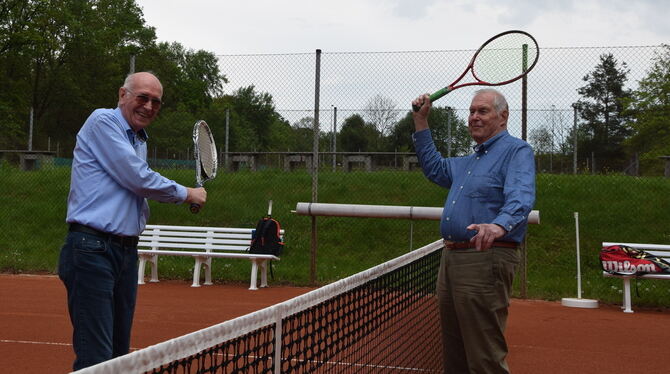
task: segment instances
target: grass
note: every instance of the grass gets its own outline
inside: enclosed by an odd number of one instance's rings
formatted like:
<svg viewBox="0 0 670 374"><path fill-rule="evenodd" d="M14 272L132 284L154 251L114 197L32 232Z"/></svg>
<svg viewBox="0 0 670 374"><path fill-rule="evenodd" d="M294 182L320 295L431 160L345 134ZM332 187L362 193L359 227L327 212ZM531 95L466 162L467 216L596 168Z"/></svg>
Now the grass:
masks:
<svg viewBox="0 0 670 374"><path fill-rule="evenodd" d="M537 176L537 199L535 208L541 212L541 224L529 226L527 285L529 297L550 300L576 296L575 212L579 213L583 297L614 303L621 303L622 280L602 277L598 257L601 241L670 243L670 214L667 209L670 195L670 180L663 178L637 178L618 175L554 175L542 174ZM286 247L282 259L274 264L274 284L308 285L311 259L311 218L291 213L297 202L311 202L311 176L304 171L286 172L268 169L256 172L222 173L214 180L207 183L208 203L198 215L191 214L186 206L150 202L151 213L150 223L165 224L252 227L267 211L268 200L274 200L273 215L286 231ZM5 165L0 166L0 201L5 208L0 213L0 271L18 273L56 273L59 250L66 232L65 217L70 168L46 168L40 171L24 172ZM323 284L345 277L407 252L411 247L415 248L439 239L438 221L321 217L317 221L317 282ZM442 206L446 191L427 181L420 172L403 172L393 171L338 173L319 172L318 202L423 206ZM670 307L670 284L657 280L644 280L639 283L640 297L634 296L634 305ZM248 282L250 267L248 260L215 259L212 270L214 279L232 282ZM190 279L193 265L192 259L164 256L160 258L159 273L160 278ZM161 170L164 175L186 185L192 184L192 170Z"/></svg>

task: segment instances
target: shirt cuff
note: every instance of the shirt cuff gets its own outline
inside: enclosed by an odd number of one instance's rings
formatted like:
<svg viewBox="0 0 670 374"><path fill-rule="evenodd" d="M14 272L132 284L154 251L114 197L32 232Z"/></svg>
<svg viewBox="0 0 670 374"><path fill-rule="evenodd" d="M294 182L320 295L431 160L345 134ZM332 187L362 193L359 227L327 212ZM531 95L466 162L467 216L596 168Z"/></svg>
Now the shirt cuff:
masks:
<svg viewBox="0 0 670 374"><path fill-rule="evenodd" d="M415 144L419 144L432 141L432 137L431 130L429 129L425 129L416 132L412 134L412 138Z"/></svg>
<svg viewBox="0 0 670 374"><path fill-rule="evenodd" d="M179 203L183 203L186 201L187 197L187 189L185 186L179 185L177 186L178 192Z"/></svg>

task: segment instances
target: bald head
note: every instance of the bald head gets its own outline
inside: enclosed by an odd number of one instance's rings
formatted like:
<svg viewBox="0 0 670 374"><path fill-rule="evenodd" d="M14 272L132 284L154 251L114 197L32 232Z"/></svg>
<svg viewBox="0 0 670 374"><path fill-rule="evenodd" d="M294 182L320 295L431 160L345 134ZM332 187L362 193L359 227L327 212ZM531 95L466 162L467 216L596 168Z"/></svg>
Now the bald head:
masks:
<svg viewBox="0 0 670 374"><path fill-rule="evenodd" d="M128 75L123 85L119 90L119 98L118 105L122 112L123 116L134 131L138 131L148 126L156 117L160 108L163 93L163 89L162 85L156 76L149 72L140 72Z"/></svg>

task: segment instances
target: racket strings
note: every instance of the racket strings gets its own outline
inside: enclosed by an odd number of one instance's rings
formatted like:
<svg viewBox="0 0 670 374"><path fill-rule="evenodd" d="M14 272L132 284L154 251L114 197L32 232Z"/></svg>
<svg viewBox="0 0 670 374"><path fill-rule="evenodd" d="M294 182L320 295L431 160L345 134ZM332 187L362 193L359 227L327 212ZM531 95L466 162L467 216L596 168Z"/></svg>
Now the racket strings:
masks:
<svg viewBox="0 0 670 374"><path fill-rule="evenodd" d="M205 174L204 177L211 178L216 174L217 161L215 147L210 133L204 126L200 126L198 132L198 137L197 141L198 149L198 153L201 170Z"/></svg>
<svg viewBox="0 0 670 374"><path fill-rule="evenodd" d="M481 49L475 58L472 69L473 75L478 79L493 84L498 84L510 81L521 76L534 65L539 55L538 46L534 39L524 33L508 33L492 40Z"/></svg>

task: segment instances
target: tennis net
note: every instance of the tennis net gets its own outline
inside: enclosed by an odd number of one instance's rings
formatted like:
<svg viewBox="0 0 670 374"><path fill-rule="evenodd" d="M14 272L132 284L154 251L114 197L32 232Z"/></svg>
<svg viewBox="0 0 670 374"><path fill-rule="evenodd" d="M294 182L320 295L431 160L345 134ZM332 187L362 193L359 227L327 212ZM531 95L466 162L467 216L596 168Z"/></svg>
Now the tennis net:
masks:
<svg viewBox="0 0 670 374"><path fill-rule="evenodd" d="M442 345L440 340L435 285L440 259L442 243L438 241L375 267L276 305L152 346L76 372L101 374L132 373L392 373L442 372Z"/></svg>

